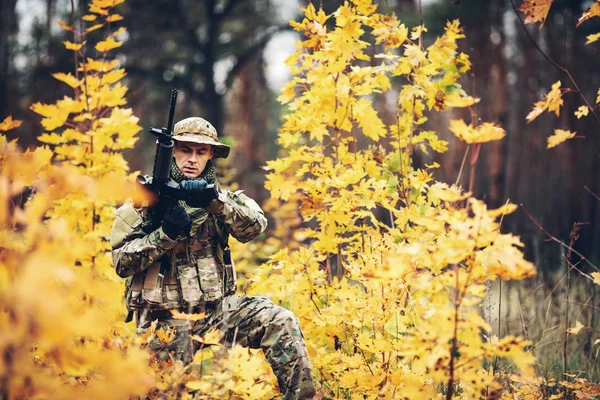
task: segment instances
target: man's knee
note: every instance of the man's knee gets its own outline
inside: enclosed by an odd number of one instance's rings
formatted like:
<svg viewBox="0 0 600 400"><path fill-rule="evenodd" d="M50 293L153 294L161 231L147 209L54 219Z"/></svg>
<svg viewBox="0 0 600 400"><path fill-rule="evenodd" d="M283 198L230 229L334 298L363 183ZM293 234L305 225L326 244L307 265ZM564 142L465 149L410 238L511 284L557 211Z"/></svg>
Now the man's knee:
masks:
<svg viewBox="0 0 600 400"><path fill-rule="evenodd" d="M279 306L275 306L276 308L274 317L272 323L279 325L283 327L298 328L299 330L299 320L293 312L289 310Z"/></svg>

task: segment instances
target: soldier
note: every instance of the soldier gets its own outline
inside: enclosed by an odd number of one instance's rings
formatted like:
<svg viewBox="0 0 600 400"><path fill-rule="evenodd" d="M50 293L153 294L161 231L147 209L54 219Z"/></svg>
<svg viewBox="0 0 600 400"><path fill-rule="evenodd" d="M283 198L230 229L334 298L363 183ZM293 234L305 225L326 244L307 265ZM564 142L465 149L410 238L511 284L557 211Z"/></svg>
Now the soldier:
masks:
<svg viewBox="0 0 600 400"><path fill-rule="evenodd" d="M203 190L210 182L218 188L218 198L200 208L192 208L184 202L169 205L159 228L148 234L141 227L148 220L147 209L137 209L130 203L118 208L111 235L114 268L120 277L127 278L125 294L130 320L135 316L138 333L144 333L154 321L158 321L158 327L175 328L177 336L165 346L157 338L149 345L159 358L169 358L168 353L185 364L190 363L199 343L190 339L190 335L202 335L215 326L224 332L223 345L238 343L251 348L262 348L277 378L282 396L286 399L300 399L313 398L315 391L310 372L310 362L298 320L292 312L274 304L265 297L236 295L236 272L229 255L228 240L229 234L242 243L252 240L265 230L267 221L260 207L241 191L233 192L219 188L211 158L227 158L230 147L219 142L215 128L203 118L187 118L175 124L173 135L175 144L171 178L186 190ZM172 318L171 309L195 314L204 312L207 316L191 325L188 321Z"/></svg>

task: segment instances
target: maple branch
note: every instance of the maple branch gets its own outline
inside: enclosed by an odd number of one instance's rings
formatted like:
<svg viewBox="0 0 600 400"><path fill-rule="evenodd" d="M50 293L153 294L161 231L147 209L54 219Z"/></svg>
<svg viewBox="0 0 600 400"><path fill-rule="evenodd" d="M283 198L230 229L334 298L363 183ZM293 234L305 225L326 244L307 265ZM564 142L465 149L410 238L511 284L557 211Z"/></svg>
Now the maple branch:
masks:
<svg viewBox="0 0 600 400"><path fill-rule="evenodd" d="M596 114L587 99L582 92L579 87L577 83L569 71L567 67L561 66L549 57L544 51L537 43L529 31L526 27L525 23L519 14L513 0L510 0L510 2L514 12L521 24L528 37L540 54L557 69L561 72L567 75L572 84L583 101L590 111L596 123L600 126L600 118ZM589 142L590 147L593 149L596 155L600 157L600 153L591 140L586 134L585 137Z"/></svg>
<svg viewBox="0 0 600 400"><path fill-rule="evenodd" d="M598 271L600 271L600 269L590 261L583 255L554 236L544 229L542 225L537 221L534 218L531 214L525 207L521 202L519 206L526 214L530 220L534 223L534 225L546 235L550 240L555 242L559 244L566 249L579 256L581 260L586 262L589 265Z"/></svg>
<svg viewBox="0 0 600 400"><path fill-rule="evenodd" d="M584 186L584 189L594 196L596 199L600 201L600 197L589 189L587 186Z"/></svg>
<svg viewBox="0 0 600 400"><path fill-rule="evenodd" d="M590 308L596 311L600 311L600 308L593 306L590 305L586 303L584 303L573 301L568 301L568 303L578 305L584 306L582 307L586 308Z"/></svg>
<svg viewBox="0 0 600 400"><path fill-rule="evenodd" d="M78 51L74 51L74 55L75 75L77 80L79 80L79 73L77 65L77 55ZM75 27L75 15L74 2L75 1L71 0L71 8L72 24L73 28ZM73 39L74 43L77 43L77 36L74 28L73 30ZM77 92L76 93L76 99L79 100L79 96Z"/></svg>

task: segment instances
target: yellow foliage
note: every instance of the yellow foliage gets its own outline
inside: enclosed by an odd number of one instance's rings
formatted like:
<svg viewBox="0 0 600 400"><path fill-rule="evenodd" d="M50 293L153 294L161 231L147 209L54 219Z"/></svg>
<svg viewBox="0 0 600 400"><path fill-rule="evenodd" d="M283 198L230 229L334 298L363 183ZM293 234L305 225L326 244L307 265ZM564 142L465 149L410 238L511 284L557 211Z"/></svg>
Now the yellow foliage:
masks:
<svg viewBox="0 0 600 400"><path fill-rule="evenodd" d="M562 93L560 88L562 82L558 81L552 85L552 89L548 94L544 95L545 99L542 101L536 102L532 111L528 114L526 118L528 122L532 121L544 111L547 110L553 112L558 116L560 115L560 108L563 104Z"/></svg>
<svg viewBox="0 0 600 400"><path fill-rule="evenodd" d="M7 116L1 124L0 122L0 133L3 133L10 130L15 129L21 126L22 122L22 121L18 120L14 120L13 121L12 116Z"/></svg>
<svg viewBox="0 0 600 400"><path fill-rule="evenodd" d="M458 138L469 144L478 143L483 143L502 139L507 133L501 128L492 123L484 123L476 127L469 125L467 126L463 120L451 120L449 128Z"/></svg>
<svg viewBox="0 0 600 400"><path fill-rule="evenodd" d="M569 139L575 138L576 132L571 132L567 130L557 129L556 128L553 135L549 137L548 138L547 150L558 145Z"/></svg>
<svg viewBox="0 0 600 400"><path fill-rule="evenodd" d="M271 192L270 209L298 210L279 214L277 224L290 231L302 220L309 225L296 236L287 234L284 249L272 255L260 269L248 271L250 294L267 294L275 301L292 308L301 321L314 369L326 398L431 398L439 396L435 389L458 386L466 398L478 396L483 391L501 390L501 378L482 369L482 362L496 356L509 358L527 379L532 375L533 356L525 351L529 343L517 338L506 338L491 342L482 341L482 333L491 329L475 310L486 295L485 281L489 279L523 279L536 273L532 264L524 259L519 238L500 232L500 219L517 208L510 203L494 211L459 188L435 181L430 171L415 168L410 157L416 150L446 151L447 145L435 132L422 129L429 112L474 105L478 100L468 95L459 84L460 75L470 69L469 57L458 51L457 41L465 36L457 20L448 23L444 34L428 47L421 47L407 38L408 30L395 15L378 14L370 1L348 1L330 16L308 5L304 22L292 25L307 38L287 62L295 76L279 99L290 106L278 138L287 153L268 164L267 187ZM469 144L501 139L505 130L489 122L473 128L462 121L453 121L449 128ZM374 94L389 91L396 75L403 84L398 90L397 121L387 126L377 115L372 103ZM387 62L379 67L366 66L361 61L380 43L398 52L375 55ZM329 31L315 25L317 18L322 21L334 19L336 30ZM373 28L374 44L364 42L365 27ZM416 40L426 28L421 26L412 29L411 40ZM376 143L368 149L360 148L365 139Z"/></svg>

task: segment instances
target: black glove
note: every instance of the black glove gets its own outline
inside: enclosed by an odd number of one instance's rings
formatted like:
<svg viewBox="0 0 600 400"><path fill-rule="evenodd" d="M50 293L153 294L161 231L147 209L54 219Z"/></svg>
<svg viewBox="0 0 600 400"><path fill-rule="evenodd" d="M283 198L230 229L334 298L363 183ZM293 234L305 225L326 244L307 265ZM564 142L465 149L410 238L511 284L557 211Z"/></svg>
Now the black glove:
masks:
<svg viewBox="0 0 600 400"><path fill-rule="evenodd" d="M187 191L191 194L193 199L195 193L201 193L208 186L208 182L202 179L200 180L186 180L180 183L179 186L182 189ZM193 201L187 201L187 204L192 207L201 208L205 208L213 200L195 200L197 201L191 200Z"/></svg>
<svg viewBox="0 0 600 400"><path fill-rule="evenodd" d="M173 201L167 208L163 218L162 227L166 235L174 241L181 232L188 232L191 228L191 219L183 206Z"/></svg>

